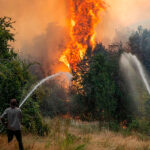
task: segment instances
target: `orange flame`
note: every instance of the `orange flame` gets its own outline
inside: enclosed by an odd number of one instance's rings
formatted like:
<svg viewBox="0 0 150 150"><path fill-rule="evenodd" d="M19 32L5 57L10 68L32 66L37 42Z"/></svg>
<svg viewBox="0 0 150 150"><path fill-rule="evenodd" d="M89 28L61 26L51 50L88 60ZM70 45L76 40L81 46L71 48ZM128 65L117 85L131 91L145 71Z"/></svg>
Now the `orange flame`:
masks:
<svg viewBox="0 0 150 150"><path fill-rule="evenodd" d="M70 40L66 46L66 48L60 58L60 61L64 63L69 69L75 71L76 69L76 65L78 64L85 54L86 50L88 47L89 46L93 48L95 47L95 28L99 21L99 13L103 10L105 9L105 3L101 0L69 0L70 4L69 16L67 22L67 26L69 27L70 39Z"/></svg>

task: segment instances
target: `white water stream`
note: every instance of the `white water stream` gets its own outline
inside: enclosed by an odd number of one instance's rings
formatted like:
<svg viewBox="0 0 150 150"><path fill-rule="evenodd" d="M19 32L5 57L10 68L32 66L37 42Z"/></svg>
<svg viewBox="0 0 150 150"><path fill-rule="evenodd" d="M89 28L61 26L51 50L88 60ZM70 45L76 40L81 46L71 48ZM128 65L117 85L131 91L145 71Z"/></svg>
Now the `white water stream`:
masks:
<svg viewBox="0 0 150 150"><path fill-rule="evenodd" d="M132 64L137 67L138 70L141 78L150 96L150 86L144 70L141 63L140 62L136 56L131 54L132 53L123 53L121 59L121 65L123 65L126 70L130 71L130 69L132 66Z"/></svg>
<svg viewBox="0 0 150 150"><path fill-rule="evenodd" d="M19 107L20 109L26 101L32 94L37 88L47 81L52 79L56 77L64 74L70 81L72 79L72 75L70 73L66 72L60 72L55 74L54 74L43 79L34 86L33 88L27 95L20 104Z"/></svg>

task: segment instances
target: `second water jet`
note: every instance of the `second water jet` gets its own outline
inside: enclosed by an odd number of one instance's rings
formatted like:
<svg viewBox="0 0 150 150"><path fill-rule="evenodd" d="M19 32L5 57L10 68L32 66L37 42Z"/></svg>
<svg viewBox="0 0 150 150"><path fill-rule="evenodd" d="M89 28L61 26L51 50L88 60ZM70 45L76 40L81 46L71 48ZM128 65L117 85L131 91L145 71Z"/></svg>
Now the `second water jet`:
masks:
<svg viewBox="0 0 150 150"><path fill-rule="evenodd" d="M127 73L130 74L130 78L133 78L130 80L135 80L137 75L139 72L139 74L141 78L143 83L147 90L149 95L150 95L150 87L149 82L143 67L141 63L136 56L131 54L132 53L123 53L121 57L120 63L121 65L121 67L123 71L126 75L127 77ZM133 70L137 73L135 74L136 76L132 76L134 75Z"/></svg>

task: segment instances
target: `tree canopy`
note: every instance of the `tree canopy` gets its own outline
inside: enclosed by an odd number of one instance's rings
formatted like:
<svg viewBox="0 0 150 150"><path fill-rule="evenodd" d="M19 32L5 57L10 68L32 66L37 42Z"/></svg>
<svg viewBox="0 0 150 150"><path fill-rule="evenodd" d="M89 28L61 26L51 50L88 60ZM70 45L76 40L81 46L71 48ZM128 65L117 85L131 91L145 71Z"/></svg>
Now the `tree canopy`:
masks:
<svg viewBox="0 0 150 150"><path fill-rule="evenodd" d="M14 42L13 25L14 22L10 18L6 17L2 17L4 18L0 18L0 113L2 113L9 105L10 99L15 98L17 99L18 104L20 103L24 95L27 94L29 86L35 81L35 77L33 77L29 71L29 67L30 65L26 63L19 58L18 54L14 52L14 48L12 46L11 42ZM24 127L28 129L29 131L33 131L40 134L43 134L42 127L42 122L40 113L39 108L39 99L38 92L37 92L28 100L30 101L26 103L23 108L24 116L23 123Z"/></svg>
<svg viewBox="0 0 150 150"><path fill-rule="evenodd" d="M107 51L102 44L97 44L96 48L92 51L92 49L88 49L87 53L82 61L78 64L77 73L74 73L73 81L73 85L72 89L74 93L76 93L73 99L75 99L75 105L74 103L75 109L75 113L76 113L84 119L91 120L98 120L112 122L110 121L115 121L120 122L124 120L130 120L132 116L132 110L129 97L127 93L127 90L119 70L119 60L121 52L121 49L117 52L112 53Z"/></svg>

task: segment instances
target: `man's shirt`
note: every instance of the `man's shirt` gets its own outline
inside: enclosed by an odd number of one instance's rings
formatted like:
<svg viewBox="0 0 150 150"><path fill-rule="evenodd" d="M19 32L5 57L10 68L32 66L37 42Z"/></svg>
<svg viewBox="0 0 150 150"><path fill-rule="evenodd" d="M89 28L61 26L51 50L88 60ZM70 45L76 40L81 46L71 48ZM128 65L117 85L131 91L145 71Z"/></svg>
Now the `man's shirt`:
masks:
<svg viewBox="0 0 150 150"><path fill-rule="evenodd" d="M22 116L21 109L16 107L14 108L10 108L12 107L8 108L7 108L2 115L1 118L7 118L8 120L8 129L11 130L15 130L13 131L20 130L21 130L21 122Z"/></svg>

